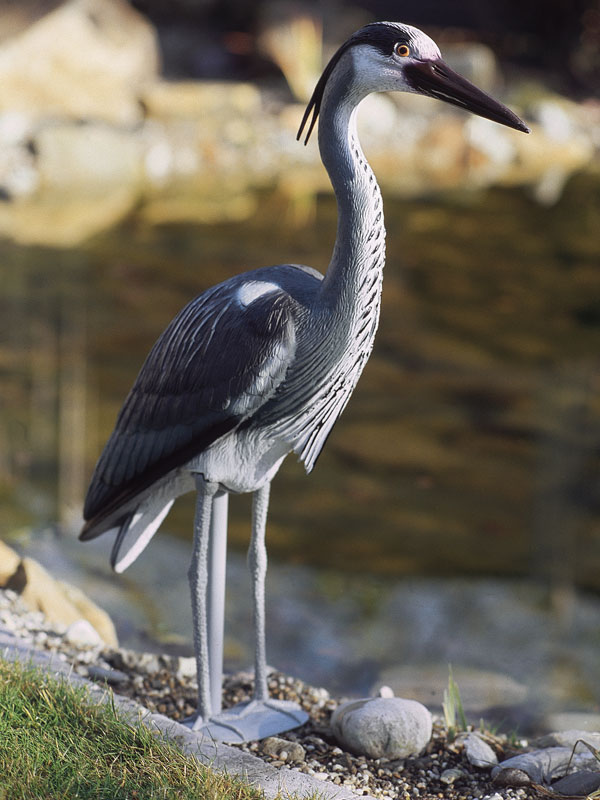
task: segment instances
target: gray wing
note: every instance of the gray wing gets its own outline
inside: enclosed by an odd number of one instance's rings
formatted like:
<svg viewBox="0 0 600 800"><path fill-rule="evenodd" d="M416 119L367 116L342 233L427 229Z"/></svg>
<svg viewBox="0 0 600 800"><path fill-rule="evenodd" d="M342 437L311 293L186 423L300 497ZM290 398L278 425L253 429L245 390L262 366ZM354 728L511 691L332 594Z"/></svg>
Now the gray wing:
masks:
<svg viewBox="0 0 600 800"><path fill-rule="evenodd" d="M96 466L84 505L84 517L87 521L80 538L93 538L95 525L171 470L187 462L217 439L251 416L272 396L284 377L295 352L295 301L274 283L270 283L271 289L246 303L239 300L244 281L234 279L210 289L187 305L172 321L151 350L119 414L115 428Z"/></svg>

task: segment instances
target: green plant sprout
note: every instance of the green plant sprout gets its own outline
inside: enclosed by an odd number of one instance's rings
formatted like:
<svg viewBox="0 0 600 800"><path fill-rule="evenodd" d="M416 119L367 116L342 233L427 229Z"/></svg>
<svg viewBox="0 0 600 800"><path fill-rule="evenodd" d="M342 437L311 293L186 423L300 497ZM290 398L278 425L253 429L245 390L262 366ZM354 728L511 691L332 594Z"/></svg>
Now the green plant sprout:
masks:
<svg viewBox="0 0 600 800"><path fill-rule="evenodd" d="M459 688L453 676L451 664L449 670L448 686L444 691L442 708L448 737L451 740L455 737L457 732L467 730L467 723L461 699Z"/></svg>

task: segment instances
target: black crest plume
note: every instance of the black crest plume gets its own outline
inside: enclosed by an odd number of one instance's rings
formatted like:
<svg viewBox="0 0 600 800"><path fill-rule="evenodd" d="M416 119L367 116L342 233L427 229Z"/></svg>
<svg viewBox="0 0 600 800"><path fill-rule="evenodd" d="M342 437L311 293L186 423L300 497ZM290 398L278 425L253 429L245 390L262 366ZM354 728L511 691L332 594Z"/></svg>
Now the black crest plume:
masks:
<svg viewBox="0 0 600 800"><path fill-rule="evenodd" d="M312 111L312 117L303 143L307 144L318 118L326 85L335 67L344 53L352 47L359 44L370 44L384 53L391 53L395 44L403 38L401 28L391 23L376 22L367 25L355 33L337 50L328 63L315 87L314 91L305 111L297 135L299 141Z"/></svg>
<svg viewBox="0 0 600 800"><path fill-rule="evenodd" d="M343 54L353 43L351 38L342 45L331 58L317 83L303 116L297 135L297 140L300 140L304 128L312 111L312 117L310 121L304 141L305 146L308 142L319 115L322 100L326 84L334 68Z"/></svg>

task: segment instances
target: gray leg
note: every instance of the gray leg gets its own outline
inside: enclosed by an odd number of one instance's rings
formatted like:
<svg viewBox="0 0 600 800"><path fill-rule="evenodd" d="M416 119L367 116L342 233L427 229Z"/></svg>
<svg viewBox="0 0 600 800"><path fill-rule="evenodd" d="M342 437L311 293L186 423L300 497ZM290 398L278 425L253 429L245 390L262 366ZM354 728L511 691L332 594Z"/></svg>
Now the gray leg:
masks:
<svg viewBox="0 0 600 800"><path fill-rule="evenodd" d="M197 498L192 559L188 573L190 587L193 619L193 631L198 683L198 715L191 725L194 729L199 728L212 715L207 616L208 560L209 533L212 514L213 498L217 491L217 485L205 483L201 476L196 476Z"/></svg>
<svg viewBox="0 0 600 800"><path fill-rule="evenodd" d="M208 619L207 618L211 704L213 715L221 711L222 703L223 653L227 547L228 492L217 492L213 497L208 552L208 595L207 599Z"/></svg>
<svg viewBox="0 0 600 800"><path fill-rule="evenodd" d="M270 483L266 485L254 493L253 498L252 536L248 556L248 563L251 573L253 597L253 610L255 634L255 687L254 696L256 700L265 701L269 698L267 684L265 630L265 581L267 566L267 553L265 543L265 533L270 491Z"/></svg>
<svg viewBox="0 0 600 800"><path fill-rule="evenodd" d="M305 722L309 716L298 705L290 701L269 699L266 678L264 587L267 563L265 544L265 530L269 496L269 485L255 492L253 502L253 524L251 544L249 550L249 563L252 573L255 632L255 694L254 699L217 714L220 704L222 668L222 642L223 628L222 607L224 587L224 532L226 526L227 494L224 498L215 485L206 484L199 476L197 480L198 496L194 543L194 553L189 575L191 586L199 692L199 716L188 722L200 735L227 742L240 742L263 738L292 729ZM207 598L211 595L209 618L207 622ZM213 639L218 640L220 635L216 655Z"/></svg>

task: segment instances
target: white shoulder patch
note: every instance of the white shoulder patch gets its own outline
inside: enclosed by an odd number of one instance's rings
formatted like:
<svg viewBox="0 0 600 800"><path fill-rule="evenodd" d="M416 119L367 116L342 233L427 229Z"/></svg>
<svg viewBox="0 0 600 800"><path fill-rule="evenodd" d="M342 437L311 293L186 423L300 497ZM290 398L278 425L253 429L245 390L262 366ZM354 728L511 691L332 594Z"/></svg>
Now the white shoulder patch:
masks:
<svg viewBox="0 0 600 800"><path fill-rule="evenodd" d="M251 280L242 284L237 291L237 300L243 307L247 307L261 296L280 290L279 286L272 282Z"/></svg>

